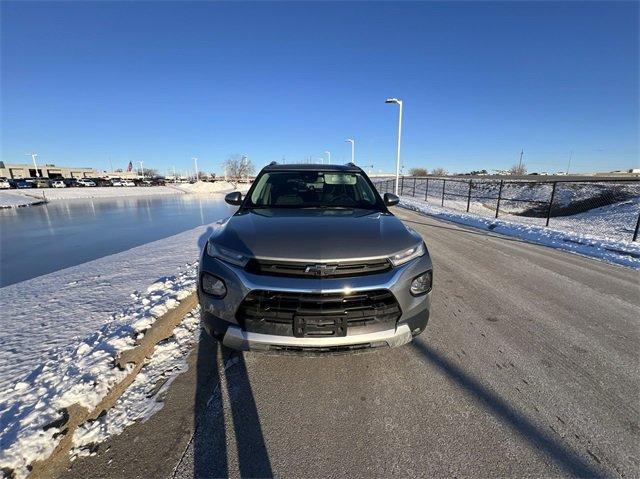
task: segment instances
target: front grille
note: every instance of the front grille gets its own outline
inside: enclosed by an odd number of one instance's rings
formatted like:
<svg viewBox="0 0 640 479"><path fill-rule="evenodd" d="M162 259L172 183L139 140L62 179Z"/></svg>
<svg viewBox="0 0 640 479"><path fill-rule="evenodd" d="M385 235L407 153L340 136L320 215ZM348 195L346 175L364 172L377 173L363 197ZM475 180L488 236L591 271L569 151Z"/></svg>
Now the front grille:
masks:
<svg viewBox="0 0 640 479"><path fill-rule="evenodd" d="M245 268L246 271L254 274L280 276L314 278L324 278L358 276L383 272L389 270L391 266L390 262L386 259L365 260L322 263L287 261L278 261L259 259L254 258L249 261Z"/></svg>
<svg viewBox="0 0 640 479"><path fill-rule="evenodd" d="M393 294L387 290L376 290L346 294L342 293L297 293L257 290L247 295L238 309L236 317L240 325L247 331L300 337L307 336L344 336L350 328L365 327L378 327L383 330L393 327L401 314L401 310Z"/></svg>

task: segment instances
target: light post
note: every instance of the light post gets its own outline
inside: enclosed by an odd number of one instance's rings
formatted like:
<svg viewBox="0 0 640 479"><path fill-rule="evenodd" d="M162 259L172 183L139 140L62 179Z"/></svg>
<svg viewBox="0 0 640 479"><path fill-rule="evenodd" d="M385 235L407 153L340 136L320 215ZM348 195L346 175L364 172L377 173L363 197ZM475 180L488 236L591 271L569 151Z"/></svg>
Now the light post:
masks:
<svg viewBox="0 0 640 479"><path fill-rule="evenodd" d="M140 163L141 169L141 175L144 179L144 174L143 161L138 162Z"/></svg>
<svg viewBox="0 0 640 479"><path fill-rule="evenodd" d="M352 139L350 138L345 140L346 142L351 143L351 163L355 164L355 154L354 156L355 141Z"/></svg>
<svg viewBox="0 0 640 479"><path fill-rule="evenodd" d="M199 160L195 157L193 157L195 168L195 178L197 182L199 179L197 160Z"/></svg>
<svg viewBox="0 0 640 479"><path fill-rule="evenodd" d="M401 140L402 116L403 107L403 103L401 100L394 98L388 98L384 103L394 103L399 105L398 127L397 140L397 148L396 171L395 194L398 195L399 182L400 170L400 162Z"/></svg>
<svg viewBox="0 0 640 479"><path fill-rule="evenodd" d="M36 177L40 177L38 170L36 159L38 155L37 153L33 153L31 154L27 154L24 156L31 156L34 165L35 173Z"/></svg>
<svg viewBox="0 0 640 479"><path fill-rule="evenodd" d="M331 155L330 151L326 151L324 152L327 156L328 164L331 164Z"/></svg>

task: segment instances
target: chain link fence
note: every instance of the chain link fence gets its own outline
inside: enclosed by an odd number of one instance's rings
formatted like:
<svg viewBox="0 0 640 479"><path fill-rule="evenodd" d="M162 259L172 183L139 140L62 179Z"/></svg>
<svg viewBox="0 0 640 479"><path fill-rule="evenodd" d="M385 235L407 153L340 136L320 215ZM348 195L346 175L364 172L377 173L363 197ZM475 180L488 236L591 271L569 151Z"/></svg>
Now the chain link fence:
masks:
<svg viewBox="0 0 640 479"><path fill-rule="evenodd" d="M398 187L399 196L414 198L432 205L474 214L597 236L626 241L639 241L640 213L640 179L588 180L575 181L565 180L530 181L526 180L492 180L428 177L401 177ZM384 179L375 183L380 193L395 192L395 179Z"/></svg>

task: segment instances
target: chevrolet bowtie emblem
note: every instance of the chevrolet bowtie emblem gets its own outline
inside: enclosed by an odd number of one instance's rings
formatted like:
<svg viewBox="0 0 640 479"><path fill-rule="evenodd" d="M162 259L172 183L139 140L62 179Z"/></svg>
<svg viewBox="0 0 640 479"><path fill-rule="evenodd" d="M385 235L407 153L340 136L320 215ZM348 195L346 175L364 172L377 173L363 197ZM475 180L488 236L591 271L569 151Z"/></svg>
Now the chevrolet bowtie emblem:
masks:
<svg viewBox="0 0 640 479"><path fill-rule="evenodd" d="M320 276L326 276L331 274L335 272L337 268L337 265L316 264L314 265L308 265L305 270L305 273L309 273Z"/></svg>

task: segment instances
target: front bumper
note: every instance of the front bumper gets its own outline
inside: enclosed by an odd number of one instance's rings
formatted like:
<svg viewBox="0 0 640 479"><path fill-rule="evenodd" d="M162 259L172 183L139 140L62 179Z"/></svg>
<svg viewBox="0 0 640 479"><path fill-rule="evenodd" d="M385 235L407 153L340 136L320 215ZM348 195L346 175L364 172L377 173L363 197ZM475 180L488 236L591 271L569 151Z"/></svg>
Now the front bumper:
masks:
<svg viewBox="0 0 640 479"><path fill-rule="evenodd" d="M411 281L417 276L433 268L428 254L411 261L406 264L381 273L344 278L298 278L252 274L239 267L228 264L203 253L200 264L200 276L204 272L217 276L225 282L227 293L224 298L219 299L203 292L199 280L198 289L204 327L209 333L222 338L223 344L233 349L246 350L310 350L331 351L383 346L394 347L404 344L423 331L429 319L430 293L414 297L410 292ZM236 317L240 304L249 293L256 290L301 293L352 293L376 290L388 290L393 294L402 312L394 324L389 324L383 329L376 325L353 328L347 328L346 336L316 337L296 337L292 335L273 334L269 331L248 331L243 329Z"/></svg>

